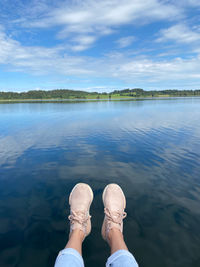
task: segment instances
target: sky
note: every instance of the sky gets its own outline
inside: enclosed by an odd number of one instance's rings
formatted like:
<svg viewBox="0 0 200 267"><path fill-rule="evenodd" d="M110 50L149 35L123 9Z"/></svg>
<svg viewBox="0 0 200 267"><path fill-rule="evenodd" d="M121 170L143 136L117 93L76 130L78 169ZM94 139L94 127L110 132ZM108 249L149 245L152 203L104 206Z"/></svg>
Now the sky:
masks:
<svg viewBox="0 0 200 267"><path fill-rule="evenodd" d="M200 0L194 0L66 0L0 0L0 91L23 91L44 89L48 90L60 88L101 92L127 88L142 88L146 90L175 89L200 89Z"/></svg>

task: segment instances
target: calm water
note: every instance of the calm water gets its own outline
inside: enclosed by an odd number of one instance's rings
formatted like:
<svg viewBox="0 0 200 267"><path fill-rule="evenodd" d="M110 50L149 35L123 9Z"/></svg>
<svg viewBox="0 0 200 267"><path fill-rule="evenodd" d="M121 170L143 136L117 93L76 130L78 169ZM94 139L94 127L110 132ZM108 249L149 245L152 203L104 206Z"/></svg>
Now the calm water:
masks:
<svg viewBox="0 0 200 267"><path fill-rule="evenodd" d="M58 251L64 247L68 237L68 226L67 217L69 210L67 203L68 194L76 183L81 181L90 184L94 191L95 197L91 209L93 229L91 234L84 243L83 251L86 267L93 266L103 266L109 254L109 249L107 245L101 238L100 231L103 218L103 205L101 199L102 190L108 183L117 182L123 189L127 198L127 210L128 216L124 223L124 231L125 239L130 250L135 256L141 267L200 267L200 98L187 98L183 99L74 103L0 104L0 267L48 267L53 266Z"/></svg>

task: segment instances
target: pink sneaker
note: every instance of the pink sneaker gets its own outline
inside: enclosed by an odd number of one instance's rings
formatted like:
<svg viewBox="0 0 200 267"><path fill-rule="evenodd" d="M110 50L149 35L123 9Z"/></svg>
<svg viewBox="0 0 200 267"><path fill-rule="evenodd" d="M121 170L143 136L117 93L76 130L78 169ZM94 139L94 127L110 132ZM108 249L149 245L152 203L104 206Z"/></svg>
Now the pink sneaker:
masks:
<svg viewBox="0 0 200 267"><path fill-rule="evenodd" d="M127 215L125 211L124 213L124 210L126 206L126 200L123 192L120 186L116 184L110 184L105 187L105 188L103 192L103 197L102 195L104 206L104 211L105 215L102 227L102 236L106 241L108 236L109 231L113 228L116 228L123 232L123 220Z"/></svg>
<svg viewBox="0 0 200 267"><path fill-rule="evenodd" d="M91 231L91 221L90 219L91 217L89 213L90 206L92 202L93 198L93 192L90 186L86 184L82 183L79 183L75 185L75 186L72 190L69 197L70 211L69 219L70 221L70 234L75 229L79 229L83 231L85 238Z"/></svg>

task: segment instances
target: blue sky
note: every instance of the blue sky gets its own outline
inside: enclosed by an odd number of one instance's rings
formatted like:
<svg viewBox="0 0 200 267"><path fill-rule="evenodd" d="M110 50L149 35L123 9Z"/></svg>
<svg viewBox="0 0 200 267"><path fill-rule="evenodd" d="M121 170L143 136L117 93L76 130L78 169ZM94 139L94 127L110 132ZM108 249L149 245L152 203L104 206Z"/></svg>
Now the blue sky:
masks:
<svg viewBox="0 0 200 267"><path fill-rule="evenodd" d="M24 91L32 89L54 89L59 88L82 89L90 91L111 91L115 89L132 88L139 87L147 90L154 89L200 89L200 0L194 0L74 0L62 1L58 0L1 0L0 11L0 91Z"/></svg>

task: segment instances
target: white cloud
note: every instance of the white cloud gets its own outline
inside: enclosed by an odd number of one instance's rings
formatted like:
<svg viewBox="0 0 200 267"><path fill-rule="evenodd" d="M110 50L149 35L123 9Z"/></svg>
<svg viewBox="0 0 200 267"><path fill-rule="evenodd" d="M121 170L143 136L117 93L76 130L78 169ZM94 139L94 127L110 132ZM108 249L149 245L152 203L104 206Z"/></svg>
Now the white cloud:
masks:
<svg viewBox="0 0 200 267"><path fill-rule="evenodd" d="M160 37L156 40L159 41L166 41L170 40L174 41L178 43L186 43L190 44L195 42L200 41L200 32L195 31L191 29L187 26L183 24L176 24L178 25L174 25L167 29L164 29L160 31Z"/></svg>
<svg viewBox="0 0 200 267"><path fill-rule="evenodd" d="M74 51L82 51L87 49L92 46L92 45L96 40L97 38L93 36L85 35L81 36L78 36L72 39L72 42L75 44L71 46L71 49Z"/></svg>
<svg viewBox="0 0 200 267"><path fill-rule="evenodd" d="M55 26L59 27L57 34L58 39L63 39L67 38L68 40L72 39L74 34L83 35L92 35L97 39L102 36L115 32L120 26L129 24L136 25L161 20L175 20L181 16L182 16L182 12L173 5L159 0L148 0L144 1L136 0L106 0L102 1L96 0L86 0L82 1L69 1L59 2L57 6L51 9L43 4L39 10L39 16L36 15L31 18L23 13L21 26L25 28L51 28ZM84 44L78 43L74 50L84 50Z"/></svg>
<svg viewBox="0 0 200 267"><path fill-rule="evenodd" d="M68 43L68 48L74 51L79 52L90 48L100 37L114 33L123 25L138 25L161 20L176 20L182 16L183 14L182 10L166 1L152 0L140 1L142 0L105 0L101 1L97 0L82 0L74 1L70 0L60 1L51 0L51 2L44 0L32 0L27 4L16 0L15 5L13 4L9 5L9 16L6 11L4 13L7 20L3 22L12 27L19 27L19 32L25 29L28 31L38 29L52 29L57 26L55 37L61 40L66 39ZM131 37L119 40L119 47L123 48L127 46L132 42ZM5 11L8 4L6 0L2 0L3 11ZM82 42L85 40L89 40L87 44ZM12 21L9 17L15 18Z"/></svg>
<svg viewBox="0 0 200 267"><path fill-rule="evenodd" d="M165 19L170 19L175 16L180 16L180 10L177 10L176 7L158 0L148 0L144 1L136 0L106 0L102 1L92 0L84 0L86 1L68 2L62 3L59 7L55 8L43 17L39 19L36 18L33 22L28 22L28 25L35 27L49 27L53 25L76 26L74 30L78 31L84 29L85 27L85 31L89 25L89 31L91 28L96 28L96 26L109 26L107 27L123 25L121 24L133 23L141 19L141 13L142 15L142 21L149 20L153 21Z"/></svg>
<svg viewBox="0 0 200 267"><path fill-rule="evenodd" d="M196 80L197 82L199 81L200 55L189 59L175 58L176 59L163 60L147 57L140 57L132 56L127 53L113 53L100 58L77 56L71 56L66 53L65 47L56 47L52 48L34 47L23 46L18 42L6 36L2 31L0 34L0 63L6 65L9 71L11 70L40 75L45 74L55 74L64 75L68 77L72 76L81 77L87 76L87 79L100 78L109 78L115 81L122 81L126 83L133 84L138 83L142 84L144 83L155 84L161 81L168 84L172 84L178 81L180 84L185 82L189 85ZM81 42L86 45L90 44L93 40L89 38L87 39L83 38Z"/></svg>
<svg viewBox="0 0 200 267"><path fill-rule="evenodd" d="M179 83L185 81L188 85L195 80L199 81L200 55L189 59L175 58L176 59L163 60L146 57L139 57L131 55L125 52L123 53L115 53L115 52L100 58L87 57L81 56L73 56L68 54L65 47L60 47L48 48L23 46L18 42L8 37L4 32L0 32L0 64L3 64L7 66L8 70L17 71L39 75L51 73L65 75L68 77L74 75L80 78L86 75L88 79L99 78L109 78L113 80L121 81L129 83L153 83L166 82L167 84L179 81ZM83 46L91 44L94 41L88 37L81 40Z"/></svg>
<svg viewBox="0 0 200 267"><path fill-rule="evenodd" d="M131 60L128 62L126 62L119 67L118 72L116 72L116 76L124 77L126 81L127 80L141 80L139 81L145 80L149 82L157 82L161 81L169 83L167 84L177 81L180 83L185 80L192 81L190 79L199 78L199 73L200 63L199 58L194 58L186 60L179 58L171 60L159 61L154 61L151 59L147 59Z"/></svg>
<svg viewBox="0 0 200 267"><path fill-rule="evenodd" d="M116 41L117 45L118 43L119 48L123 48L127 47L131 45L135 39L135 37L133 36L126 36L128 37L123 37Z"/></svg>
<svg viewBox="0 0 200 267"><path fill-rule="evenodd" d="M16 8L16 13L19 16L11 22L22 30L28 30L38 31L53 30L55 34L51 40L53 45L55 35L57 39L55 43L61 43L61 45L56 45L49 48L40 45L36 46L23 45L22 42L15 40L5 33L8 24L0 28L0 64L4 65L7 71L18 71L40 75L54 73L52 74L64 75L70 78L70 76L81 77L85 77L91 81L96 78L110 79L131 84L140 83L158 83L162 81L165 83L180 81L187 81L188 85L198 80L199 81L200 58L198 56L188 59L175 58L171 59L162 59L158 55L163 53L173 51L169 49L162 51L158 50L158 54L153 51L154 56L145 56L147 49L153 49L151 43L149 47L142 46L139 51L135 50L130 54L125 50L121 53L114 51L109 55L103 55L104 50L98 49L100 55L92 57L81 56L71 52L76 52L83 51L90 48L103 36L121 31L121 26L128 25L133 25L138 27L146 23L155 22L160 20L175 21L181 19L183 15L183 10L174 3L176 1L168 1L148 0L144 1L134 0L109 0L99 1L95 0L61 1L57 2L52 0L53 6L47 4L48 1L44 0L39 3L39 0L35 0L25 9ZM160 41L172 40L176 42L189 44L192 43L198 43L200 39L200 33L197 28L190 29L187 25L179 23L169 28L160 31L160 36L156 41ZM136 37L132 36L127 36L117 40L118 47L123 48L127 47L132 44ZM31 18L27 15L32 6ZM200 54L199 49L193 50Z"/></svg>
<svg viewBox="0 0 200 267"><path fill-rule="evenodd" d="M15 71L22 71L22 72L40 75L44 74L57 73L69 75L73 75L74 74L78 75L85 74L89 74L93 71L88 68L82 66L87 62L84 57L69 56L66 52L66 46L59 46L51 48L38 47L30 46L24 46L19 42L14 40L9 37L3 32L1 30L0 35L0 64L3 64L7 66L8 70ZM89 66L89 61L87 65Z"/></svg>

